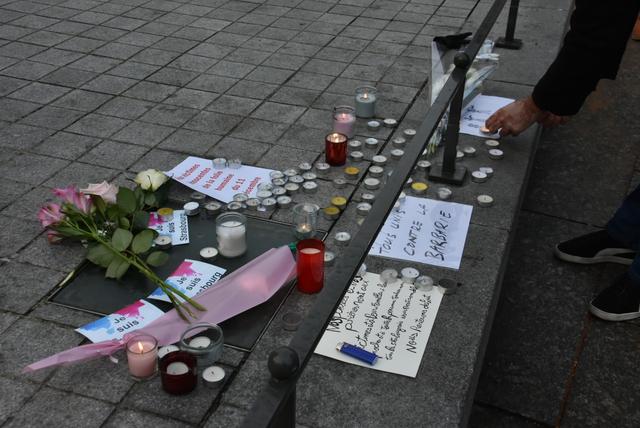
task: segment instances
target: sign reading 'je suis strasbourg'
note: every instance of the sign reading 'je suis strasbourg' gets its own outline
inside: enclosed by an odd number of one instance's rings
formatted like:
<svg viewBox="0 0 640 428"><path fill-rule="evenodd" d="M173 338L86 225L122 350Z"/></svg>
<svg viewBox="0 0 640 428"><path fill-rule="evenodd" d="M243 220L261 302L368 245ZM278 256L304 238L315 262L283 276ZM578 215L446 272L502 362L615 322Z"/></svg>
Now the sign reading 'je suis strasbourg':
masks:
<svg viewBox="0 0 640 428"><path fill-rule="evenodd" d="M220 280L226 271L226 269L207 263L195 260L186 259L180 265L166 280L166 282L183 293L188 297L191 298L197 295L211 287L219 280ZM147 298L170 302L169 298L159 287Z"/></svg>
<svg viewBox="0 0 640 428"><path fill-rule="evenodd" d="M76 331L94 342L116 339L120 339L126 334L144 327L164 314L160 309L144 300L139 300L134 303L111 314L76 329Z"/></svg>
<svg viewBox="0 0 640 428"><path fill-rule="evenodd" d="M155 212L151 212L150 214L148 226L149 228L157 231L159 235L166 235L172 237L172 245L180 245L189 243L189 234L188 219L184 211L185 210L177 210L173 212L173 218L170 220L164 220Z"/></svg>
<svg viewBox="0 0 640 428"><path fill-rule="evenodd" d="M239 168L231 168L215 169L211 160L190 156L165 174L184 185L218 200L227 203L232 201L235 194L244 193L251 197L255 196L259 184L270 182L269 174L272 170L244 165Z"/></svg>

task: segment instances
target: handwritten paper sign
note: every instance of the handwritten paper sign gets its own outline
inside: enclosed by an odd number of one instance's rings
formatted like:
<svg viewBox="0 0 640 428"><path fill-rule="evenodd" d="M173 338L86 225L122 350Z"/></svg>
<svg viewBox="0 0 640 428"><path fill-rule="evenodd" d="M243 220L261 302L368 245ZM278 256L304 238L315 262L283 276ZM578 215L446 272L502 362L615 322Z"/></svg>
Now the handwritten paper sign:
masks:
<svg viewBox="0 0 640 428"><path fill-rule="evenodd" d="M399 209L392 211L371 248L369 254L371 255L418 262L447 268L458 269L460 265L473 207L468 205L414 197L407 197Z"/></svg>
<svg viewBox="0 0 640 428"><path fill-rule="evenodd" d="M180 265L166 280L166 282L183 293L190 298L195 296L214 285L225 273L226 269L213 265L199 261L187 259L180 264ZM163 301L170 302L169 297L158 287L152 294L148 296L149 298Z"/></svg>
<svg viewBox="0 0 640 428"><path fill-rule="evenodd" d="M119 340L128 333L144 327L164 314L160 309L144 300L139 300L133 304L119 310L112 314L99 319L76 329L77 332L83 335L93 342L97 342L115 339Z"/></svg>
<svg viewBox="0 0 640 428"><path fill-rule="evenodd" d="M399 280L392 284L383 284L378 274L368 272L362 277L355 277L329 324L316 348L315 353L360 366L411 377L416 377L443 295L436 286L427 292L416 289L413 285L403 283ZM358 346L374 353L379 357L373 366L337 351L336 346L340 341Z"/></svg>
<svg viewBox="0 0 640 428"><path fill-rule="evenodd" d="M272 170L244 165L237 169L226 168L222 169L214 169L211 160L190 156L171 170L164 173L177 181L195 190L226 203L232 201L235 194L244 193L251 197L255 196L258 185L264 182L270 183L269 174Z"/></svg>
<svg viewBox="0 0 640 428"><path fill-rule="evenodd" d="M189 243L189 237L188 218L183 210L176 210L173 215L173 219L169 221L165 221L155 212L151 212L150 215L148 227L157 231L161 235L167 235L172 237L172 245L180 245Z"/></svg>
<svg viewBox="0 0 640 428"><path fill-rule="evenodd" d="M488 138L498 138L500 133L490 134L482 133L480 129L491 115L501 108L514 101L513 99L494 96L478 95L472 100L462 112L460 124L460 133Z"/></svg>

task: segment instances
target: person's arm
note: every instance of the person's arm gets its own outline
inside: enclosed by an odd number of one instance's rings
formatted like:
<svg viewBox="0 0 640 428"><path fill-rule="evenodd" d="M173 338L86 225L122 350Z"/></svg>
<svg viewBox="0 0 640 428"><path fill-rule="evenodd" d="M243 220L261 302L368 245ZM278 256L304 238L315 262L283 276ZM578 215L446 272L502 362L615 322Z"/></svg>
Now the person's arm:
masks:
<svg viewBox="0 0 640 428"><path fill-rule="evenodd" d="M492 132L500 131L501 135L516 135L525 130L535 122L539 122L546 126L552 126L565 123L570 115L577 113L586 98L594 89L601 78L615 78L625 48L640 8L640 0L616 0L612 2L605 2L601 0L576 0L576 6L571 18L571 27L555 60L535 87L531 96L516 101L499 110L487 120L485 126Z"/></svg>

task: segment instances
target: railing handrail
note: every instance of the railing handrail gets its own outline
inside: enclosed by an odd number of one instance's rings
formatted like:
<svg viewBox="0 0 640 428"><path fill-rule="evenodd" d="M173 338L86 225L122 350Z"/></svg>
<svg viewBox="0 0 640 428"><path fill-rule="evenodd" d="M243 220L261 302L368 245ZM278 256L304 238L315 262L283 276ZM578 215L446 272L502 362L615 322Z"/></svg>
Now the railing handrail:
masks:
<svg viewBox="0 0 640 428"><path fill-rule="evenodd" d="M276 380L272 377L265 385L243 422L243 427L252 428L271 425L285 407L291 411L297 381L305 367L331 318L368 253L377 235L384 224L407 180L411 175L428 142L458 91L464 91L467 70L489 33L507 0L495 0L491 8L463 53L458 54L455 61L456 65L414 136L413 143L407 146L405 154L399 162L363 223L358 232L334 267L325 281L333 285L323 289L304 321L298 328L288 347L297 365L288 378ZM457 141L445 141L446 146L457 146Z"/></svg>

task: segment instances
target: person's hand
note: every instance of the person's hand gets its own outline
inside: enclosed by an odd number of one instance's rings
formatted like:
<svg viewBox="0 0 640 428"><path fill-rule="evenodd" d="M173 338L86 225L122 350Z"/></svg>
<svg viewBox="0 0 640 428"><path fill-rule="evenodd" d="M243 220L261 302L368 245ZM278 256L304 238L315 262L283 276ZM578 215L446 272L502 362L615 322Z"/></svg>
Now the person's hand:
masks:
<svg viewBox="0 0 640 428"><path fill-rule="evenodd" d="M497 111L486 120L485 127L492 133L499 132L501 136L514 135L518 135L536 122L542 121L547 113L538 108L530 96L526 98L517 100L514 102L505 106Z"/></svg>
<svg viewBox="0 0 640 428"><path fill-rule="evenodd" d="M538 121L542 126L549 128L557 126L562 125L568 122L570 118L569 116L560 116L546 111L542 119Z"/></svg>

